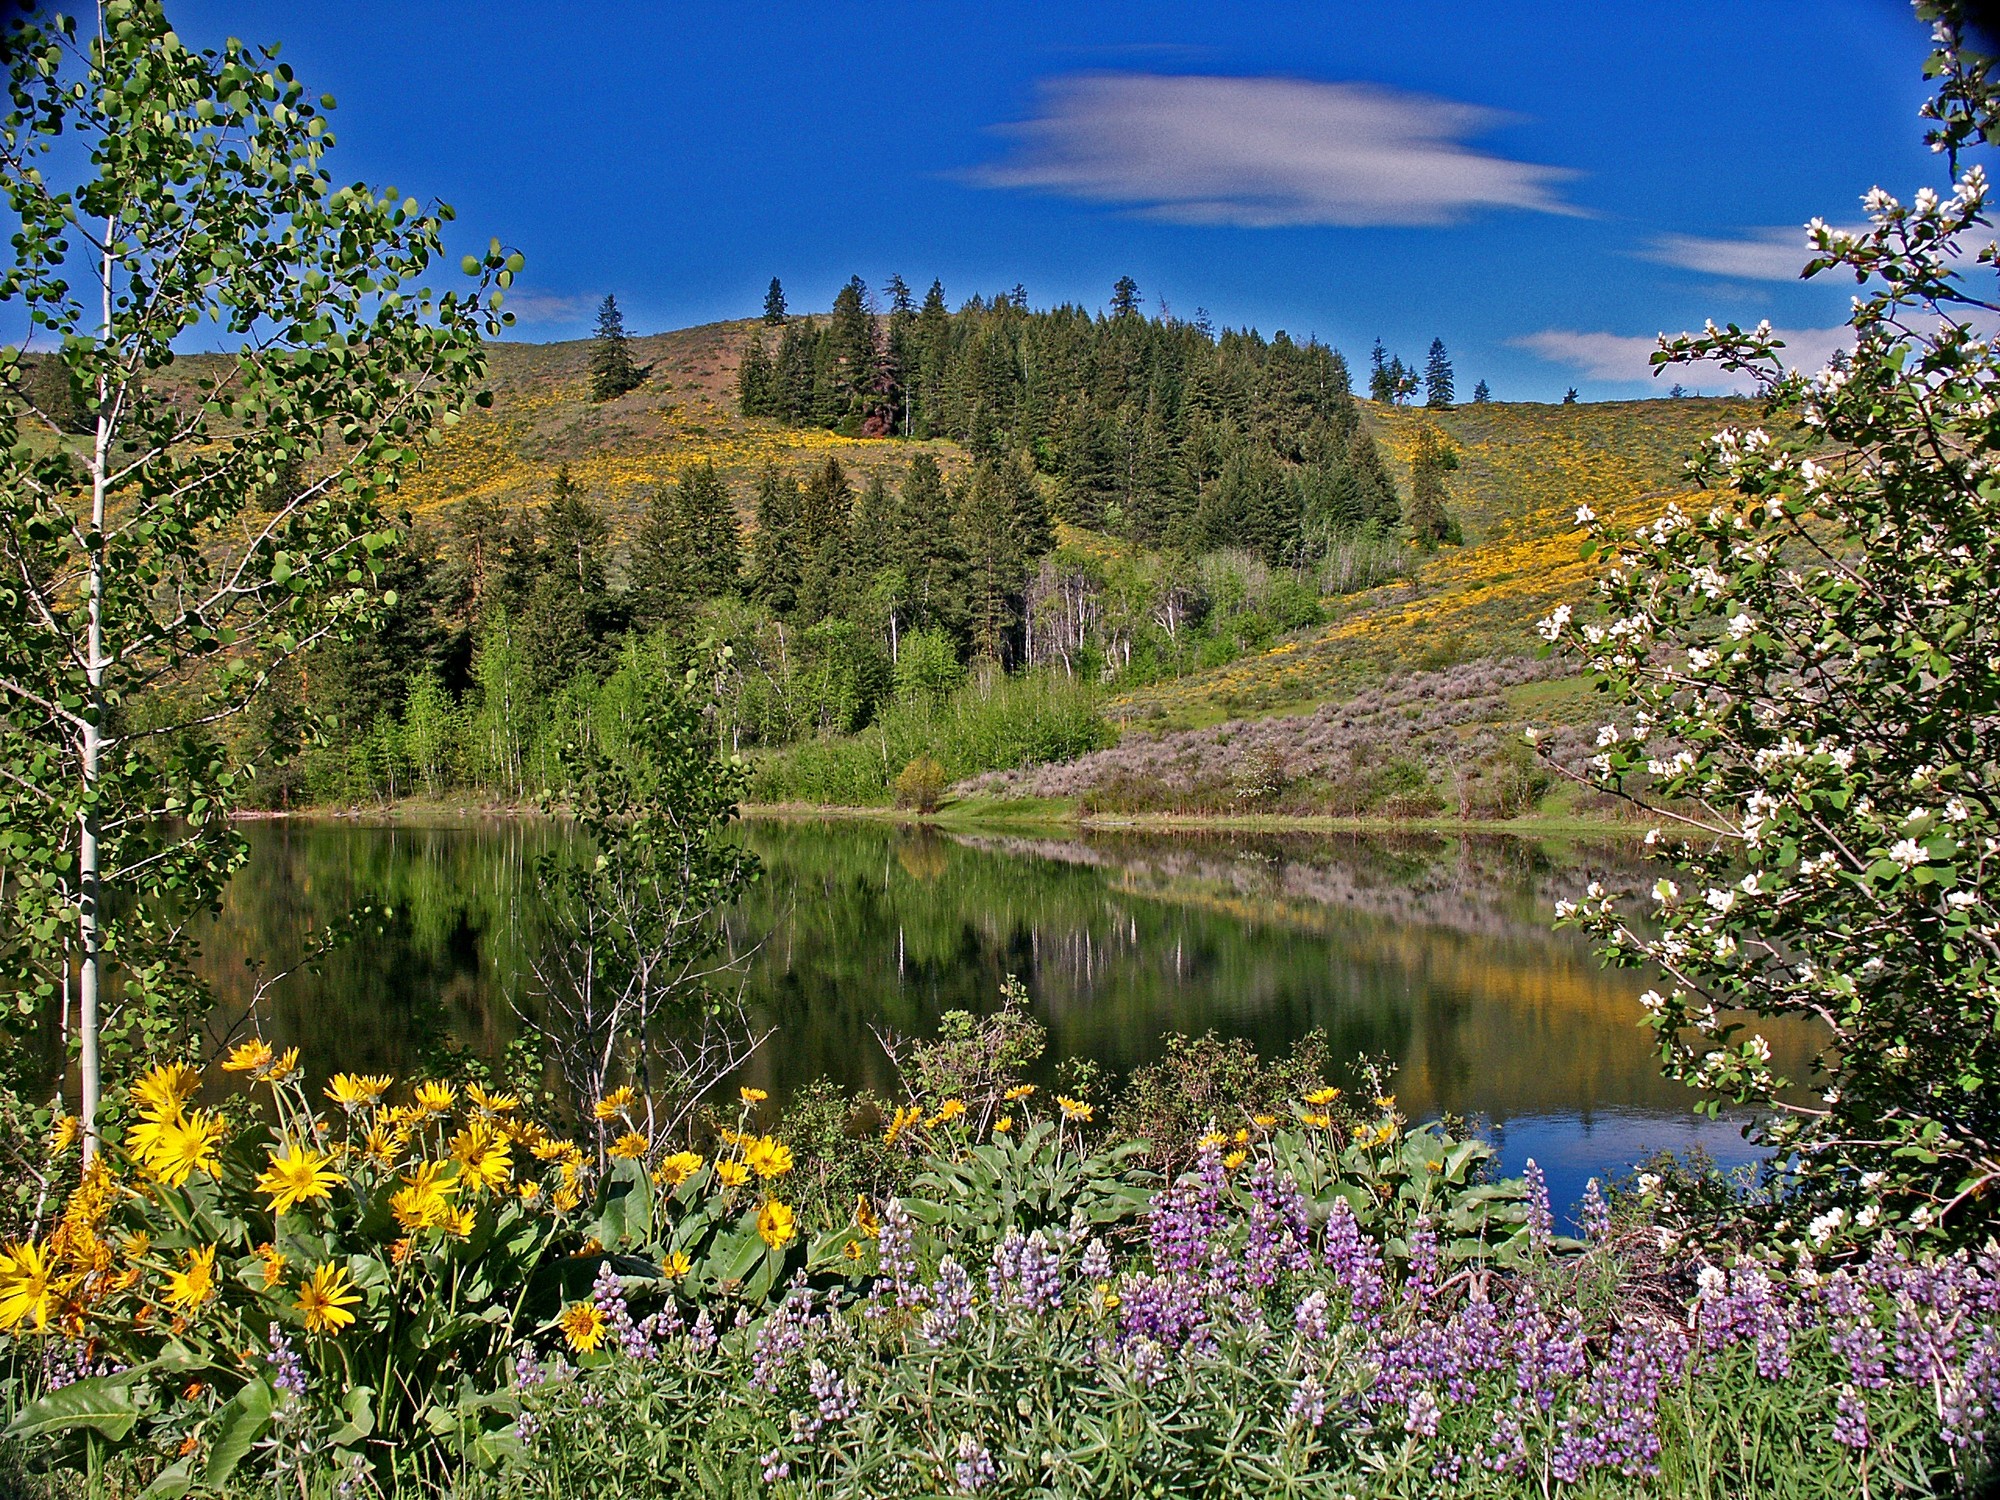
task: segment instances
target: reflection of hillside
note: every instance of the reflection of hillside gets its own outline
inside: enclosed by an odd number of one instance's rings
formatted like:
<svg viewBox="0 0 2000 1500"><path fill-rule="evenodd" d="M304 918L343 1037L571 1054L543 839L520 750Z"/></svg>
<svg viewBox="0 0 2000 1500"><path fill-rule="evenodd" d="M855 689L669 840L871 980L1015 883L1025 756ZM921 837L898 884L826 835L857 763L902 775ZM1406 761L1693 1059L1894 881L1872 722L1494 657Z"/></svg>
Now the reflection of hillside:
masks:
<svg viewBox="0 0 2000 1500"><path fill-rule="evenodd" d="M1603 973L1581 943L1547 930L1549 905L1615 862L1617 853L1496 839L1220 838L956 839L875 824L800 824L745 829L766 873L725 926L731 950L746 956L745 997L778 1033L751 1066L757 1081L779 1093L819 1075L886 1090L894 1084L871 1027L925 1034L946 1009L990 1010L1006 973L1022 976L1051 1032L1051 1059L1087 1054L1119 1073L1157 1054L1163 1032L1217 1029L1276 1053L1314 1027L1327 1032L1336 1058L1385 1053L1401 1065L1400 1095L1409 1107L1508 1116L1618 1107L1684 1111L1688 1096L1658 1078L1637 1016L1635 976ZM272 1030L322 1066L402 1071L447 1043L495 1054L515 1032L510 996L523 969L523 895L533 854L564 834L549 824L498 823L423 829L310 824L251 829L252 858L203 957L219 995L240 1005L255 983L245 959L280 968L296 954L299 934L365 902L384 912L381 928L279 989ZM1778 1033L1780 1053L1797 1054L1800 1038Z"/></svg>

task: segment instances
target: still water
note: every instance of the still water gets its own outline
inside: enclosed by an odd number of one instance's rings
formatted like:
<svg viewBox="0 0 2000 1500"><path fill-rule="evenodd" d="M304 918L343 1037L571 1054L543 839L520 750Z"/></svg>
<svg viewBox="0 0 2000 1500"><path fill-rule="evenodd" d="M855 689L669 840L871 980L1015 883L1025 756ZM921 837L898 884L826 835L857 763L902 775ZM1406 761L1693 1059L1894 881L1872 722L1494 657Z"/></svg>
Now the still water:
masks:
<svg viewBox="0 0 2000 1500"><path fill-rule="evenodd" d="M965 836L852 822L751 822L742 835L763 861L763 879L728 923L752 1013L777 1030L745 1078L779 1096L818 1076L888 1090L893 1080L875 1030L923 1035L946 1009L990 1010L1006 974L1019 975L1050 1035L1050 1057L1092 1056L1115 1076L1161 1053L1164 1033L1218 1030L1275 1054L1315 1027L1329 1036L1334 1057L1386 1056L1395 1062L1397 1096L1414 1117L1450 1112L1482 1121L1511 1171L1532 1155L1548 1170L1559 1202L1574 1203L1588 1174L1619 1171L1652 1148L1701 1145L1727 1164L1751 1159L1737 1124L1696 1119L1683 1090L1658 1078L1639 1017L1637 976L1601 971L1580 940L1549 931L1552 904L1595 878L1645 888L1630 847L1495 839L1175 835ZM497 1053L514 1035L533 923L529 865L563 831L545 822L466 822L437 826L276 823L250 828L252 854L204 957L228 1010L296 959L298 935L365 903L392 914L315 971L283 978L263 1000L267 1033L302 1048L314 1067L401 1072L442 1048ZM1806 1037L1774 1032L1773 1045L1796 1061Z"/></svg>

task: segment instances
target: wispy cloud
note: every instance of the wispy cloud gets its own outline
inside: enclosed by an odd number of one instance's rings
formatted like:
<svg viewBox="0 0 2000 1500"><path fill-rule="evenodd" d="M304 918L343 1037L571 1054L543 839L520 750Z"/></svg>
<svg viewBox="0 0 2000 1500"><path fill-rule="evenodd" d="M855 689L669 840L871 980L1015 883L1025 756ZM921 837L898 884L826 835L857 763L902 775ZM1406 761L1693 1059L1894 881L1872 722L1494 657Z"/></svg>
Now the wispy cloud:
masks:
<svg viewBox="0 0 2000 1500"><path fill-rule="evenodd" d="M517 290L506 293L503 308L515 314L518 323L530 325L544 325L576 322L588 318L595 310L599 299L585 295L572 295Z"/></svg>
<svg viewBox="0 0 2000 1500"><path fill-rule="evenodd" d="M1472 149L1465 142L1508 120L1497 110L1368 85L1265 77L1170 76L1144 73L1097 73L1044 81L1034 119L996 128L1015 142L1011 155L967 174L980 185L1037 191L1130 207L1146 216L1182 223L1265 227L1311 225L1370 226L1447 224L1485 207L1575 215L1554 185L1577 174L1567 169L1516 161Z"/></svg>
<svg viewBox="0 0 2000 1500"><path fill-rule="evenodd" d="M1643 258L1696 271L1733 278L1778 281L1795 281L1813 252L1803 227L1762 227L1745 230L1735 236L1709 237L1675 233L1658 236L1637 253Z"/></svg>
<svg viewBox="0 0 2000 1500"><path fill-rule="evenodd" d="M1658 349L1658 337L1550 329L1515 338L1508 342L1555 364L1566 366L1592 379L1609 382L1656 381L1663 386L1674 383L1707 393L1750 393L1754 383L1741 374L1708 362L1666 367L1656 377L1649 358ZM1786 345L1781 356L1788 367L1815 371L1838 349L1852 346L1852 330L1845 326L1825 328L1777 329L1776 334Z"/></svg>

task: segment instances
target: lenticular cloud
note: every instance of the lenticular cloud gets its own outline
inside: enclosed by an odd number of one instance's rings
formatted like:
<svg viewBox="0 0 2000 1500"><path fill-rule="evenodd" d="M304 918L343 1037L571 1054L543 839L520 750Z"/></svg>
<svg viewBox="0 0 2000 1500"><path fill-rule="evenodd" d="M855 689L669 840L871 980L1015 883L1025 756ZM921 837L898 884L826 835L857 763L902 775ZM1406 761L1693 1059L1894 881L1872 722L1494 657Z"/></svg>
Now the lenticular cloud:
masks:
<svg viewBox="0 0 2000 1500"><path fill-rule="evenodd" d="M1473 150L1464 141L1507 120L1490 109L1363 84L1268 78L1093 74L1050 80L1041 85L1037 117L998 129L1016 142L1011 156L970 173L976 183L1132 206L1146 215L1175 222L1260 227L1307 225L1432 225L1453 222L1480 208L1497 207L1566 214L1578 212L1555 194L1552 184L1576 174L1566 169L1519 162Z"/></svg>

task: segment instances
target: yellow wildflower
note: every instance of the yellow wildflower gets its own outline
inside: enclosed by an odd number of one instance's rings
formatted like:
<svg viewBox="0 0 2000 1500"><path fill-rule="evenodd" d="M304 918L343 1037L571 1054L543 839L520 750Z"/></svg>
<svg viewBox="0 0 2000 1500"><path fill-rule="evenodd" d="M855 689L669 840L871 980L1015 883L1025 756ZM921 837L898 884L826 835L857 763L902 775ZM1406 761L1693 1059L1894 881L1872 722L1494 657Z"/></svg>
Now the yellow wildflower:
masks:
<svg viewBox="0 0 2000 1500"><path fill-rule="evenodd" d="M1011 1103L1018 1102L1032 1096L1036 1091L1036 1086L1032 1084L1021 1084L1008 1089L1003 1096L1005 1101Z"/></svg>
<svg viewBox="0 0 2000 1500"><path fill-rule="evenodd" d="M685 1150L670 1155L662 1159L654 1175L656 1181L674 1188L680 1187L703 1166L703 1158L695 1152Z"/></svg>
<svg viewBox="0 0 2000 1500"><path fill-rule="evenodd" d="M854 1219L855 1225L871 1236L879 1233L880 1223L867 1197L863 1195L857 1195Z"/></svg>
<svg viewBox="0 0 2000 1500"><path fill-rule="evenodd" d="M576 1208L581 1201L582 1195L579 1189L573 1186L563 1186L552 1195L552 1204L558 1212L567 1213Z"/></svg>
<svg viewBox="0 0 2000 1500"><path fill-rule="evenodd" d="M1307 1105L1322 1109L1339 1098L1342 1091L1336 1087L1323 1087L1306 1095L1304 1101Z"/></svg>
<svg viewBox="0 0 2000 1500"><path fill-rule="evenodd" d="M650 1143L645 1135L636 1131L628 1131L617 1139L609 1149L608 1154L615 1159L636 1160L642 1158L650 1148Z"/></svg>
<svg viewBox="0 0 2000 1500"><path fill-rule="evenodd" d="M571 1143L556 1139L544 1137L532 1143L530 1148L533 1155L539 1160L548 1161L564 1156L567 1152Z"/></svg>
<svg viewBox="0 0 2000 1500"><path fill-rule="evenodd" d="M692 1267L689 1255L683 1250L675 1250L666 1256L662 1264L662 1274L669 1279L677 1278L687 1275Z"/></svg>
<svg viewBox="0 0 2000 1500"><path fill-rule="evenodd" d="M455 1101L456 1091L449 1085L440 1081L432 1080L420 1084L413 1092L413 1104L421 1114L441 1114L450 1109Z"/></svg>
<svg viewBox="0 0 2000 1500"><path fill-rule="evenodd" d="M243 1042L233 1049L221 1064L224 1071L233 1072L258 1072L270 1066L276 1055L269 1043L260 1037L253 1037Z"/></svg>
<svg viewBox="0 0 2000 1500"><path fill-rule="evenodd" d="M1332 1122L1329 1115L1322 1113L1314 1113L1308 1112L1301 1116L1302 1123L1309 1127L1324 1128L1330 1126Z"/></svg>
<svg viewBox="0 0 2000 1500"><path fill-rule="evenodd" d="M781 1248L790 1243L796 1236L794 1211L779 1199L766 1200L759 1212L757 1220L757 1230L761 1238L772 1248Z"/></svg>
<svg viewBox="0 0 2000 1500"><path fill-rule="evenodd" d="M865 1252L861 1241L854 1239L849 1239L844 1247L843 1254L849 1261L858 1262L863 1259Z"/></svg>
<svg viewBox="0 0 2000 1500"><path fill-rule="evenodd" d="M200 1081L199 1074L192 1068L180 1062L152 1067L134 1086L132 1092L134 1103L142 1115L158 1117L175 1115L198 1090Z"/></svg>
<svg viewBox="0 0 2000 1500"><path fill-rule="evenodd" d="M512 1174L511 1146L504 1135L484 1120L477 1120L456 1133L450 1143L449 1155L458 1164L460 1181L470 1184L474 1191L498 1190L508 1182Z"/></svg>
<svg viewBox="0 0 2000 1500"><path fill-rule="evenodd" d="M396 1132L378 1122L371 1125L364 1138L361 1147L362 1153L368 1160L381 1167L392 1166L405 1143Z"/></svg>
<svg viewBox="0 0 2000 1500"><path fill-rule="evenodd" d="M1218 1148L1228 1143L1228 1138L1225 1133L1217 1131L1211 1131L1200 1137L1197 1145L1203 1149L1209 1149Z"/></svg>
<svg viewBox="0 0 2000 1500"><path fill-rule="evenodd" d="M300 1053L297 1047L288 1049L273 1062L264 1076L266 1080L274 1084L282 1081L291 1075L298 1067Z"/></svg>
<svg viewBox="0 0 2000 1500"><path fill-rule="evenodd" d="M198 1110L187 1116L177 1114L159 1121L150 1121L134 1128L127 1138L147 1173L170 1187L179 1187L197 1170L213 1176L219 1167L215 1149L226 1128L222 1119L211 1112Z"/></svg>
<svg viewBox="0 0 2000 1500"><path fill-rule="evenodd" d="M324 1090L325 1096L349 1110L373 1103L391 1087L392 1079L386 1075L363 1075L340 1073L333 1077Z"/></svg>
<svg viewBox="0 0 2000 1500"><path fill-rule="evenodd" d="M607 1315L592 1302L581 1301L569 1304L560 1315L559 1326L571 1349L579 1354L596 1351L602 1341L608 1324Z"/></svg>
<svg viewBox="0 0 2000 1500"><path fill-rule="evenodd" d="M417 1165L412 1173L403 1177L403 1185L391 1198L391 1210L401 1228L408 1231L444 1225L450 1210L449 1200L459 1191L460 1183L456 1178L446 1175L446 1164L425 1162Z"/></svg>
<svg viewBox="0 0 2000 1500"><path fill-rule="evenodd" d="M361 1300L344 1267L325 1262L317 1267L302 1285L294 1306L302 1315L309 1332L336 1335L356 1319L351 1309Z"/></svg>
<svg viewBox="0 0 2000 1500"><path fill-rule="evenodd" d="M517 1110L520 1102L517 1096L503 1093L491 1094L476 1083L467 1085L467 1100L479 1111L490 1114L506 1114Z"/></svg>
<svg viewBox="0 0 2000 1500"><path fill-rule="evenodd" d="M749 1170L743 1163L734 1161L722 1161L715 1164L716 1177L727 1187L732 1189L740 1187L749 1179Z"/></svg>
<svg viewBox="0 0 2000 1500"><path fill-rule="evenodd" d="M268 1290L281 1283L289 1258L270 1242L258 1247L255 1253L262 1265L263 1285Z"/></svg>
<svg viewBox="0 0 2000 1500"><path fill-rule="evenodd" d="M80 1121L78 1117L65 1114L56 1120L51 1131L49 1149L51 1156L60 1156L75 1144L80 1134Z"/></svg>
<svg viewBox="0 0 2000 1500"><path fill-rule="evenodd" d="M283 1153L268 1153L268 1166L255 1183L257 1190L272 1199L272 1212L283 1215L304 1202L329 1198L333 1187L347 1180L329 1169L331 1155L316 1149L288 1143Z"/></svg>
<svg viewBox="0 0 2000 1500"><path fill-rule="evenodd" d="M1376 1097L1373 1101L1376 1108L1386 1110L1394 1110L1396 1106L1396 1099L1394 1094Z"/></svg>
<svg viewBox="0 0 2000 1500"><path fill-rule="evenodd" d="M624 1112L636 1100L636 1092L632 1086L626 1085L620 1087L597 1102L594 1107L595 1118L600 1121L609 1121Z"/></svg>
<svg viewBox="0 0 2000 1500"><path fill-rule="evenodd" d="M473 1206L467 1205L448 1213L445 1217L442 1226L446 1233L453 1238L462 1241L469 1239L475 1227L476 1215Z"/></svg>
<svg viewBox="0 0 2000 1500"><path fill-rule="evenodd" d="M1002 1115L994 1123L992 1129L995 1134L1003 1135L1012 1131L1014 1122L1010 1115Z"/></svg>
<svg viewBox="0 0 2000 1500"><path fill-rule="evenodd" d="M1269 1114L1258 1114L1253 1116L1253 1123L1261 1129L1268 1130L1277 1124L1277 1117Z"/></svg>
<svg viewBox="0 0 2000 1500"><path fill-rule="evenodd" d="M532 1180L520 1182L518 1189L518 1195L522 1202L531 1204L539 1199L542 1189L542 1185Z"/></svg>
<svg viewBox="0 0 2000 1500"><path fill-rule="evenodd" d="M211 1245L198 1248L188 1253L179 1269L169 1273L164 1301L179 1312L192 1314L215 1295L216 1287L214 1270L217 1248Z"/></svg>
<svg viewBox="0 0 2000 1500"><path fill-rule="evenodd" d="M927 1128L934 1128L939 1125L955 1120L966 1113L966 1107L963 1101L957 1098L950 1098L943 1102L935 1116L927 1122Z"/></svg>
<svg viewBox="0 0 2000 1500"><path fill-rule="evenodd" d="M760 1178L770 1180L784 1175L793 1169L794 1161L789 1147L768 1137L758 1137L744 1148L744 1161Z"/></svg>
<svg viewBox="0 0 2000 1500"><path fill-rule="evenodd" d="M1056 1101L1062 1112L1065 1119L1069 1121L1084 1123L1091 1121L1094 1115L1094 1107L1086 1103L1064 1096L1058 1096Z"/></svg>
<svg viewBox="0 0 2000 1500"><path fill-rule="evenodd" d="M138 1231L125 1238L121 1244L121 1251L128 1261L140 1261L149 1253L151 1246L150 1235L143 1231Z"/></svg>
<svg viewBox="0 0 2000 1500"><path fill-rule="evenodd" d="M743 1087L738 1090L741 1101L745 1106L753 1106L767 1100L769 1096L765 1090L748 1087Z"/></svg>
<svg viewBox="0 0 2000 1500"><path fill-rule="evenodd" d="M884 1133L884 1143L892 1144L909 1128L923 1120L923 1111L915 1105L896 1108Z"/></svg>
<svg viewBox="0 0 2000 1500"><path fill-rule="evenodd" d="M1241 1149L1230 1151L1223 1159L1224 1168L1232 1171L1242 1166L1247 1159L1247 1152Z"/></svg>
<svg viewBox="0 0 2000 1500"><path fill-rule="evenodd" d="M31 1241L0 1246L0 1331L12 1330L31 1321L37 1332L43 1331L64 1295L62 1282L45 1247Z"/></svg>

